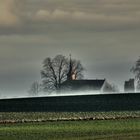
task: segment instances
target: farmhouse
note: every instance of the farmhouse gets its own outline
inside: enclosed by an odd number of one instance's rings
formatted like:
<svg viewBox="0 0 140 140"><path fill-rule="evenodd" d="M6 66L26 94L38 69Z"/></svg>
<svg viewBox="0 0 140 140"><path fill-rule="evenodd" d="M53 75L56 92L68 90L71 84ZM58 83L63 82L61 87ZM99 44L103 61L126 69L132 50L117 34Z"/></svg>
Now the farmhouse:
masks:
<svg viewBox="0 0 140 140"><path fill-rule="evenodd" d="M97 79L95 80L90 80L84 79L86 80L68 80L64 82L61 86L61 91L65 91L69 92L73 91L72 92L91 91L96 93L100 93L105 91L107 88L107 83L105 79L101 80L103 79L99 80Z"/></svg>

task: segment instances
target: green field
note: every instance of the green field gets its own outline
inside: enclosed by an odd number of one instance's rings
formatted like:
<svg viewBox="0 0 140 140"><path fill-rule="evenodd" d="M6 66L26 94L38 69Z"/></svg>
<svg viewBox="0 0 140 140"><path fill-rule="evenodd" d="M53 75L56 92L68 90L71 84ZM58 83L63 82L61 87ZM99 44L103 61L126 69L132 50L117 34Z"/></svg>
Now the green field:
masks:
<svg viewBox="0 0 140 140"><path fill-rule="evenodd" d="M100 140L139 140L140 138L140 111L123 111L121 112L17 112L1 112L0 115L0 140L95 140L93 139Z"/></svg>
<svg viewBox="0 0 140 140"><path fill-rule="evenodd" d="M124 119L122 120L104 120L84 121L59 121L51 122L29 123L25 123L5 124L1 124L0 127L0 140L91 140L95 139L102 140L139 140L140 138L140 119Z"/></svg>

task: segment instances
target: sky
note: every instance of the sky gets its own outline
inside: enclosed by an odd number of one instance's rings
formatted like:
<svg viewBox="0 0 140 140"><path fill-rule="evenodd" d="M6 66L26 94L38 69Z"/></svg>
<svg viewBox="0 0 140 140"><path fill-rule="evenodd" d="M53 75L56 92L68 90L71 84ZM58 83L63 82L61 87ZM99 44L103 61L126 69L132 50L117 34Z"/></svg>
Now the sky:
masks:
<svg viewBox="0 0 140 140"><path fill-rule="evenodd" d="M70 53L74 59L82 60L80 61L86 69L85 74L84 72L85 78L92 79L106 79L115 84L121 89L123 89L124 81L135 76L129 71L140 55L140 0L22 0L0 0L0 96L20 96L27 95L30 85L35 81L41 82L40 72L42 68L42 62L47 57L53 57L59 53L68 57Z"/></svg>

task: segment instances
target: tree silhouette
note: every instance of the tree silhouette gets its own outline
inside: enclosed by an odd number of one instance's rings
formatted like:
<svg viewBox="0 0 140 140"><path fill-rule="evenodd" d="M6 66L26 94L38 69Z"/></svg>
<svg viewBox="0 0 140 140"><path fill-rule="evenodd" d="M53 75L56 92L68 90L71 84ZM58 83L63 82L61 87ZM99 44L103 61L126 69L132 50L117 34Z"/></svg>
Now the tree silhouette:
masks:
<svg viewBox="0 0 140 140"><path fill-rule="evenodd" d="M106 85L103 91L104 92L108 92L106 93L113 92L111 93L116 92L120 92L118 86L114 84L108 83L110 82L106 82Z"/></svg>
<svg viewBox="0 0 140 140"><path fill-rule="evenodd" d="M41 85L36 81L34 82L33 82L30 88L29 93L31 96L37 96L41 89Z"/></svg>
<svg viewBox="0 0 140 140"><path fill-rule="evenodd" d="M75 78L76 79L74 80L83 78L83 74L82 73L84 69L80 61L79 60L71 59L70 57L70 60L66 57L62 55L58 55L53 58L47 57L43 62L43 70L41 70L42 85L44 90L50 92L55 91L59 91L61 87L61 84L65 81L70 79L68 77L70 76Z"/></svg>
<svg viewBox="0 0 140 140"><path fill-rule="evenodd" d="M140 89L140 56L133 67L132 67L130 71L134 73L135 75L136 89L138 92Z"/></svg>

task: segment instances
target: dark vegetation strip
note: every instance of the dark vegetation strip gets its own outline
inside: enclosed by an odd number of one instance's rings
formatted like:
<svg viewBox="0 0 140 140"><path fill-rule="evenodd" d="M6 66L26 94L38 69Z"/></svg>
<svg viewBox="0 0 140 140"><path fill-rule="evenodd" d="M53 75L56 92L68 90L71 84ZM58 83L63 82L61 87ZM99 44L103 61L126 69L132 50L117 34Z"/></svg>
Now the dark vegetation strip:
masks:
<svg viewBox="0 0 140 140"><path fill-rule="evenodd" d="M119 93L121 94L117 94L93 95L87 95L67 96L47 97L23 98L15 99L1 99L0 102L0 112L92 112L92 111L96 112L113 111L139 111L140 109L140 93L132 93L126 94Z"/></svg>

